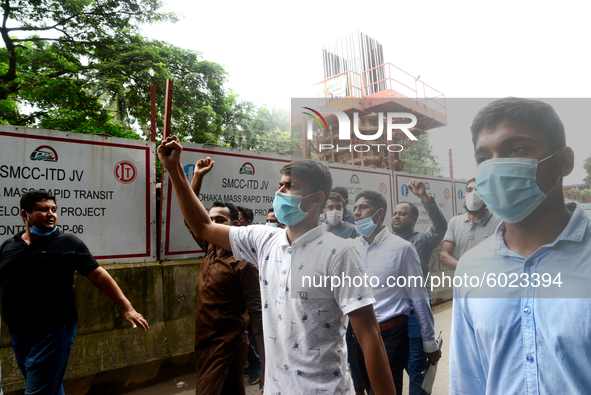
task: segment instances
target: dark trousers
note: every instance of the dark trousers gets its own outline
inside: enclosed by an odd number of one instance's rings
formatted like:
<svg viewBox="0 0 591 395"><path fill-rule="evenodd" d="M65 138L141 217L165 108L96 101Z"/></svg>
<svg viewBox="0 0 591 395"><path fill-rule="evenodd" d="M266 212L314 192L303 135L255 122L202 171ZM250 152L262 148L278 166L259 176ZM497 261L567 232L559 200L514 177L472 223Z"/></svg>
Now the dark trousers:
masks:
<svg viewBox="0 0 591 395"><path fill-rule="evenodd" d="M249 347L247 356L247 360L250 371L260 372L261 366L261 362L255 338L248 330L246 331L249 342Z"/></svg>
<svg viewBox="0 0 591 395"><path fill-rule="evenodd" d="M243 371L243 365L241 365L235 361L229 366L228 373L225 378L223 387L219 395L237 395L245 393L244 383L242 375Z"/></svg>
<svg viewBox="0 0 591 395"><path fill-rule="evenodd" d="M381 334L384 344L390 368L394 381L397 394L402 394L403 382L403 372L408 361L409 351L409 338L408 325L404 324L382 332ZM359 344L357 347L357 366L361 375L366 388L370 395L374 393L371 389L369 378L365 364L363 354Z"/></svg>
<svg viewBox="0 0 591 395"><path fill-rule="evenodd" d="M27 336L11 334L12 344L18 366L24 376L26 385L25 390L25 395L64 395L63 381L69 357L76 335L77 323L69 327L65 327L58 332L47 335L33 335Z"/></svg>
<svg viewBox="0 0 591 395"><path fill-rule="evenodd" d="M414 311L412 311L410 315L408 323L409 329L409 336L410 340L409 355L407 369L409 376L409 395L428 395L421 387L424 379L423 373L426 369L428 362L428 360L424 353L423 346L423 341L420 326L415 316Z"/></svg>

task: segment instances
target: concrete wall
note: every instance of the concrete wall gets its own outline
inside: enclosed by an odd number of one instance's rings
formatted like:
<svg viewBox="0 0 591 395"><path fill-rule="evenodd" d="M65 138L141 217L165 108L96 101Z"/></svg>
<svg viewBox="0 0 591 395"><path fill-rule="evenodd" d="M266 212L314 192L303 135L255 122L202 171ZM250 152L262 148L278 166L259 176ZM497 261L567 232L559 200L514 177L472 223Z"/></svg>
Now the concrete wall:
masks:
<svg viewBox="0 0 591 395"><path fill-rule="evenodd" d="M69 362L64 387L68 395L109 394L180 374L194 369L194 357L195 305L200 259L193 259L173 262L108 265L103 266L118 283L137 311L144 315L150 325L150 330L144 333L141 329L132 329L122 316L120 309L82 276L76 275L75 290L79 319L78 333ZM3 323L0 341L0 355L2 370L2 387L7 395L23 393L24 381L13 355L8 327Z"/></svg>

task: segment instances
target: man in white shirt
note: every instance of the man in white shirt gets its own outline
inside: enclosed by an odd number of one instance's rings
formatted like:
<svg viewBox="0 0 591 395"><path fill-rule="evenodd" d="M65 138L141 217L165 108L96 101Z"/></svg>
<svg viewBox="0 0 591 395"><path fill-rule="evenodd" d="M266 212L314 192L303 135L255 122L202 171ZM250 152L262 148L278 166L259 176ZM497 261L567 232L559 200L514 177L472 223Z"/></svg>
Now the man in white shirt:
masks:
<svg viewBox="0 0 591 395"><path fill-rule="evenodd" d="M387 209L387 203L383 195L375 191L367 190L356 195L354 210L357 231L362 237L355 239L355 244L365 264L366 273L370 277L375 299L374 308L388 356L389 365L394 379L397 393L402 394L403 371L407 363L409 352L408 318L411 310L411 303L420 326L425 354L431 363L435 364L441 357L441 352L438 348L434 330L434 321L429 302L429 296L423 281L423 275L418 255L413 245L400 237L392 234L383 224ZM358 365L362 375L366 378L361 360L366 353L358 357ZM374 278L380 282L373 282Z"/></svg>
<svg viewBox="0 0 591 395"><path fill-rule="evenodd" d="M297 281L308 276L314 277L313 281L329 278L363 276L363 266L359 255L353 247L318 226L318 217L329 193L332 181L328 168L319 162L309 160L294 162L284 167L273 207L278 220L288 226L285 230L261 226L231 227L211 222L204 207L191 189L180 162L182 148L177 137L173 136L164 140L158 151L159 158L168 172L184 217L194 233L209 242L232 252L236 258L259 263L266 353L265 392L289 394L315 393L330 394L352 393L352 384L346 362L345 327L347 314L363 350L368 357L366 362L370 379L376 394L390 395L396 393L388 367L386 354L372 304L374 300L369 288L345 286L316 287Z"/></svg>

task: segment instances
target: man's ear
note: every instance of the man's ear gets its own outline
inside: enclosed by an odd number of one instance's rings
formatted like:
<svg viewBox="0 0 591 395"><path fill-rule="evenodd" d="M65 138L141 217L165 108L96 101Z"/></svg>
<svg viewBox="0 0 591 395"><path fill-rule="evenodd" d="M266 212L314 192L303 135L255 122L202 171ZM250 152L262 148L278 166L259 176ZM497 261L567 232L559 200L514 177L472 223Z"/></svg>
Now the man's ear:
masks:
<svg viewBox="0 0 591 395"><path fill-rule="evenodd" d="M239 221L237 220L233 221L232 222L232 226L239 226Z"/></svg>
<svg viewBox="0 0 591 395"><path fill-rule="evenodd" d="M383 208L379 208L377 212L375 212L379 214L376 215L379 217L376 223L380 224L380 221L384 222L386 213L384 209ZM381 214L380 216L380 212L381 210ZM375 215L375 213L373 214Z"/></svg>
<svg viewBox="0 0 591 395"><path fill-rule="evenodd" d="M568 176L572 171L574 167L574 152L570 147L566 146L561 151L559 154L559 171L561 176L564 177Z"/></svg>
<svg viewBox="0 0 591 395"><path fill-rule="evenodd" d="M314 206L321 206L324 201L325 195L323 191L317 191L313 199L312 204L314 204Z"/></svg>
<svg viewBox="0 0 591 395"><path fill-rule="evenodd" d="M22 209L20 213L21 217L26 224L28 220L27 213L25 209Z"/></svg>
<svg viewBox="0 0 591 395"><path fill-rule="evenodd" d="M412 220L415 225L418 219L418 217L413 217Z"/></svg>

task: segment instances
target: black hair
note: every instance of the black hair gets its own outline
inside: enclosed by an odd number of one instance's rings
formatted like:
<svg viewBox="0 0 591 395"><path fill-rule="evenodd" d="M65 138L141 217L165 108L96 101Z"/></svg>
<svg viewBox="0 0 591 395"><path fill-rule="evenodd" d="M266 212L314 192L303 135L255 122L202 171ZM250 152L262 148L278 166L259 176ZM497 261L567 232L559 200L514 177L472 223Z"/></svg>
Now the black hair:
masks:
<svg viewBox="0 0 591 395"><path fill-rule="evenodd" d="M280 173L283 175L291 175L296 177L310 186L310 192L313 193L320 191L324 192L324 200L321 205L321 208L323 208L329 196L332 185L332 176L328 167L322 163L315 160L305 159L292 162L286 165L282 168Z"/></svg>
<svg viewBox="0 0 591 395"><path fill-rule="evenodd" d="M410 209L411 217L417 217L417 219L419 215L419 211L417 207L413 203L405 201L404 201L397 203L399 204L406 204L410 206Z"/></svg>
<svg viewBox="0 0 591 395"><path fill-rule="evenodd" d="M553 107L546 103L540 101L520 98L509 97L494 101L480 110L475 117L471 127L472 140L475 147L480 133L484 130L492 131L499 125L505 122L515 123L527 127L531 127L543 135L553 152L566 147L565 131L564 126Z"/></svg>
<svg viewBox="0 0 591 395"><path fill-rule="evenodd" d="M226 203L218 201L215 201L212 206L212 208L215 207L219 207L228 208L228 209L230 213L230 218L231 222L238 221L239 216L239 212L237 208L231 203Z"/></svg>
<svg viewBox="0 0 591 395"><path fill-rule="evenodd" d="M341 195L340 194L335 192L331 192L327 200L333 200L337 201L342 204L343 203L343 199Z"/></svg>
<svg viewBox="0 0 591 395"><path fill-rule="evenodd" d="M237 206L238 211L244 215L244 218L252 222L254 218L253 210L245 207Z"/></svg>
<svg viewBox="0 0 591 395"><path fill-rule="evenodd" d="M334 192L338 193L342 198L343 201L348 200L348 193L345 187L338 186L333 188L332 187L331 193Z"/></svg>
<svg viewBox="0 0 591 395"><path fill-rule="evenodd" d="M272 208L271 207L268 211L268 213L274 212L274 209Z"/></svg>
<svg viewBox="0 0 591 395"><path fill-rule="evenodd" d="M476 182L476 178L474 177L469 180L467 182L466 186L472 182Z"/></svg>
<svg viewBox="0 0 591 395"><path fill-rule="evenodd" d="M56 204L56 198L51 194L43 190L32 190L34 191L29 191L23 194L20 200L20 208L25 210L25 211L30 213L36 204L41 201L46 200L52 200Z"/></svg>
<svg viewBox="0 0 591 395"><path fill-rule="evenodd" d="M370 190L365 190L357 194L355 198L356 203L360 198L364 198L370 201L376 210L374 211L377 212L381 207L384 211L383 219L384 219L387 211L387 202L384 196L380 193L376 191Z"/></svg>

